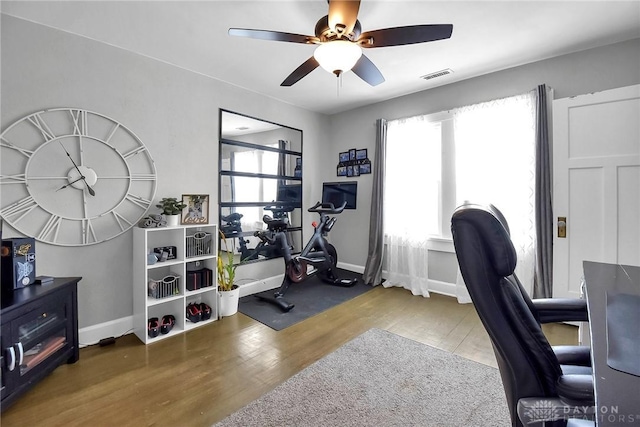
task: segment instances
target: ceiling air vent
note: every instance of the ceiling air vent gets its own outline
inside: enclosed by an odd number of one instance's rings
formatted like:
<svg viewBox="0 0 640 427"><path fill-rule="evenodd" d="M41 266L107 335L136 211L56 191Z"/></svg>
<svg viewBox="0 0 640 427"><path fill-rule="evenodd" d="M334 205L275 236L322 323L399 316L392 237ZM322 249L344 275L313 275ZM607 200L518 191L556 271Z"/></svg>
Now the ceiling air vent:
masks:
<svg viewBox="0 0 640 427"><path fill-rule="evenodd" d="M453 73L453 70L452 70L448 68L443 70L438 71L425 75L421 76L420 78L425 80L429 80L447 75Z"/></svg>

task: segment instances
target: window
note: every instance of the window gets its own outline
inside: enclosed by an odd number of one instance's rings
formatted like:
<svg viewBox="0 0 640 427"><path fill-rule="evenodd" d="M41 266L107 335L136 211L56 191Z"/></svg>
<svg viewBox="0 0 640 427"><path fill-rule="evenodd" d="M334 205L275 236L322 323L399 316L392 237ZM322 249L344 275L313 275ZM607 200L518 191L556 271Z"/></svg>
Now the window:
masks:
<svg viewBox="0 0 640 427"><path fill-rule="evenodd" d="M439 211L442 169L441 153L442 135L441 123L432 121L425 117L416 117L408 119L389 122L387 132L386 178L384 202L384 218L394 218L385 225L385 232L398 236L405 236L408 240L424 241L431 235L441 235L441 228Z"/></svg>
<svg viewBox="0 0 640 427"><path fill-rule="evenodd" d="M256 185L256 180L251 177L238 176L234 178L235 201L240 202L252 202L258 200L277 200L277 180L273 179L268 180L264 179L258 181L258 185ZM252 171L261 174L277 175L278 171L278 153L259 150L248 150L233 153L236 171ZM263 211L262 207L255 206L251 207L245 206L236 208L236 212L240 213L244 216L241 221L245 229L250 229L258 224L262 227L262 219ZM278 148L278 144L272 144L265 147Z"/></svg>
<svg viewBox="0 0 640 427"><path fill-rule="evenodd" d="M535 106L533 92L525 94L466 107L456 110L454 114L454 139L456 150L456 197L458 204L468 199L484 203L492 203L501 210L509 224L511 239L516 249L518 260L516 272L527 289L533 281L535 262Z"/></svg>
<svg viewBox="0 0 640 427"><path fill-rule="evenodd" d="M501 210L509 223L512 238L519 261L516 271L523 283L532 283L535 259L534 189L535 169L535 119L533 93L517 96L461 108L448 112L393 121L387 123L386 168L384 191L384 220L385 262L388 286L404 286L417 295L428 295L429 284L427 267L428 249L436 249L435 243L439 238L450 239L450 218L456 206L466 200L493 204Z"/></svg>
<svg viewBox="0 0 640 427"><path fill-rule="evenodd" d="M465 200L492 203L502 210L510 222L523 222L514 229L532 228L534 173L534 107L532 93L461 108L451 111L388 122L385 194L385 217L395 218L384 229L393 232L404 223L420 224L419 229L424 229L430 238L450 238L450 219L454 209Z"/></svg>

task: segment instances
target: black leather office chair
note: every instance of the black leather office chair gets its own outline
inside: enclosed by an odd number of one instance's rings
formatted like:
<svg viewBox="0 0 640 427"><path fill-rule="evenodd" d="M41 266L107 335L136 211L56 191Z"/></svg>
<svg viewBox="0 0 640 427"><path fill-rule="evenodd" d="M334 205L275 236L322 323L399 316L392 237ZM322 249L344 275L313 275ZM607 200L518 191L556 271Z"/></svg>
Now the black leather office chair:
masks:
<svg viewBox="0 0 640 427"><path fill-rule="evenodd" d="M552 348L543 333L539 323L566 321L587 321L586 302L575 299L551 299L531 300L515 275L514 270L517 262L515 249L510 239L508 225L499 210L492 206L484 206L467 203L457 208L452 217L452 233L459 266L469 293L480 318L491 339L502 379L513 426L531 425L531 421L552 420L545 423L545 427L565 425L567 417L579 418L585 416L578 407L591 407L586 416L592 415L594 405L593 386L588 348L577 346L563 346Z"/></svg>

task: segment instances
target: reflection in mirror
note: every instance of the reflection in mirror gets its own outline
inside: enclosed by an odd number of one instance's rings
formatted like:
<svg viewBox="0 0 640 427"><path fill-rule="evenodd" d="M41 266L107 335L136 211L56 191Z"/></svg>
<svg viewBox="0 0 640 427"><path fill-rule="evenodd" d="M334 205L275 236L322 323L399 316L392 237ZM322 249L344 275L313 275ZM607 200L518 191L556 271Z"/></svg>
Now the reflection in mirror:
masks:
<svg viewBox="0 0 640 427"><path fill-rule="evenodd" d="M293 252L300 252L302 248L302 131L220 109L219 192L219 206L220 230L226 237L226 245L221 243L221 250L233 252L235 263L277 258L281 256L281 251L271 239L275 227L286 223L288 244L293 247ZM269 218L280 220L269 225Z"/></svg>

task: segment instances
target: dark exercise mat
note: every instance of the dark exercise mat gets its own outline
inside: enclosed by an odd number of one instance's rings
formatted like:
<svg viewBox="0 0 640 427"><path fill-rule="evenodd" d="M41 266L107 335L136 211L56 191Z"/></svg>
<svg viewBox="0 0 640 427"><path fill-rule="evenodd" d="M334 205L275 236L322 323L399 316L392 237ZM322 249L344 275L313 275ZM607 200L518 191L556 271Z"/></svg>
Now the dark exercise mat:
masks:
<svg viewBox="0 0 640 427"><path fill-rule="evenodd" d="M291 311L285 313L275 304L259 299L256 295L273 296L277 289L270 290L240 298L238 310L242 313L278 331L297 323L351 299L372 289L370 285L363 284L361 274L345 270L337 269L336 275L343 279L357 278L358 282L353 287L345 287L333 286L323 282L316 276L312 277L301 283L293 283L286 293L284 299L295 306Z"/></svg>

